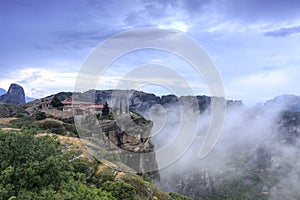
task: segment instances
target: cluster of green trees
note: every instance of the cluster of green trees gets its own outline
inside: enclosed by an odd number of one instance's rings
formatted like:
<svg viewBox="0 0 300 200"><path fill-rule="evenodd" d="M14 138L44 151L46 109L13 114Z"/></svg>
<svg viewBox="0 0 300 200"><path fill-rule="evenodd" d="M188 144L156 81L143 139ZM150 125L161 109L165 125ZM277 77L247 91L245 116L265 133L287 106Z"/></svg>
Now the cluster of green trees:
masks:
<svg viewBox="0 0 300 200"><path fill-rule="evenodd" d="M28 131L22 133L16 132L6 132L0 131L0 195L1 199L7 199L17 197L17 199L102 199L136 199L136 194L133 187L121 181L120 182L106 181L101 187L97 187L92 181L96 179L87 178L88 171L92 163L79 159L71 162L73 154L69 153L62 154L60 143L53 136L44 136L40 137L34 136L32 132Z"/></svg>

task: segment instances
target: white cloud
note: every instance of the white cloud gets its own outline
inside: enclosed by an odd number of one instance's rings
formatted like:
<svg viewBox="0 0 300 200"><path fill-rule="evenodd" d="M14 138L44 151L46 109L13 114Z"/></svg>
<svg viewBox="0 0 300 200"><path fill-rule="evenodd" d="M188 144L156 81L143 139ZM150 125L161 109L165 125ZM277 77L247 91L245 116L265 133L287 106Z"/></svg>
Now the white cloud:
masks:
<svg viewBox="0 0 300 200"><path fill-rule="evenodd" d="M296 86L298 86L300 82L298 77L300 70L297 66L291 66L283 68L277 68L263 72L259 72L235 78L227 84L225 88L227 92L227 94L238 99L244 99L247 103L251 104L268 99L272 98L276 96L290 93L293 94L300 94L300 89Z"/></svg>
<svg viewBox="0 0 300 200"><path fill-rule="evenodd" d="M75 80L77 76L77 73L72 73L68 72L68 73L59 72L54 70L30 67L25 67L27 68L20 69L13 72L6 78L0 80L0 84L4 89L8 89L11 83L18 83L24 88L26 95L35 98L39 98L61 91L72 91L74 87ZM36 78L31 78L34 76Z"/></svg>
<svg viewBox="0 0 300 200"><path fill-rule="evenodd" d="M180 21L170 21L172 22L163 23L158 25L158 28L167 29L172 29L177 30L183 32L187 32L188 30L191 26L190 24Z"/></svg>

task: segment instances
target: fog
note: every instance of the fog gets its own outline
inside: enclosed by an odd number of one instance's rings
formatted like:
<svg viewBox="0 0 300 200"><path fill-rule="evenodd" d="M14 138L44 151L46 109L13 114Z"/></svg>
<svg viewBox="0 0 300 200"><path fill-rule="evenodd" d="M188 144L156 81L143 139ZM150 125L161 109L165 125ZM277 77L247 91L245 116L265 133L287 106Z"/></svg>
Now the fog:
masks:
<svg viewBox="0 0 300 200"><path fill-rule="evenodd" d="M156 153L161 179L161 188L165 190L178 192L193 197L204 196L223 184L225 177L233 177L250 187L259 195L263 194L272 199L289 198L300 199L299 193L295 187L300 184L300 173L299 175L300 164L298 157L300 149L297 138L293 144L287 143L285 137L278 137L282 133L280 117L282 111L286 109L286 104L277 102L259 105L252 107L246 107L242 105L228 105L226 111L226 115L220 137L213 149L205 158L199 159L199 152L211 122L211 108L209 107L204 111L194 110L193 105L180 103L164 105L155 105L151 107L147 115L154 123L152 131L152 141L155 146ZM171 150L175 147L183 152L178 153L170 151L161 155L162 148ZM245 178L245 174L254 173L254 170L259 181L249 178ZM178 137L192 137L188 142L176 139ZM196 178L197 185L189 186L189 182L195 181ZM167 163L162 159L166 157Z"/></svg>

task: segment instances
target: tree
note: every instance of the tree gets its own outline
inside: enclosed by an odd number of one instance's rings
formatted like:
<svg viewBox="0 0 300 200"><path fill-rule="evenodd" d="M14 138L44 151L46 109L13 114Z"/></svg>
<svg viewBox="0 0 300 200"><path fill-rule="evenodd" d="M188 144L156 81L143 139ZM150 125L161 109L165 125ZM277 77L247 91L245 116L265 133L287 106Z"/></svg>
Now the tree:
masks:
<svg viewBox="0 0 300 200"><path fill-rule="evenodd" d="M69 160L75 156L71 152L62 154L60 143L52 136L35 136L30 132L4 132L0 130L0 199L51 199L55 200L64 199L70 199L79 200L83 199L90 200L118 200L111 193L95 186L87 184L86 178L81 179L80 177L86 177L90 167L89 162L81 160ZM129 196L132 192L130 187L125 187L129 192ZM125 196L122 189L118 194Z"/></svg>
<svg viewBox="0 0 300 200"><path fill-rule="evenodd" d="M50 104L54 107L57 108L61 109L63 105L60 99L56 96L55 95Z"/></svg>
<svg viewBox="0 0 300 200"><path fill-rule="evenodd" d="M47 136L39 137L34 136L32 133L24 132L21 134L17 132L6 133L0 131L0 189L0 196L6 199L12 196L18 196L19 192L26 191L37 192L50 185L54 189L59 189L60 183L67 181L70 176L68 161L63 157L59 143L52 137Z"/></svg>
<svg viewBox="0 0 300 200"><path fill-rule="evenodd" d="M107 102L104 104L104 106L102 110L102 117L107 118L108 118L110 114L110 110L108 105Z"/></svg>

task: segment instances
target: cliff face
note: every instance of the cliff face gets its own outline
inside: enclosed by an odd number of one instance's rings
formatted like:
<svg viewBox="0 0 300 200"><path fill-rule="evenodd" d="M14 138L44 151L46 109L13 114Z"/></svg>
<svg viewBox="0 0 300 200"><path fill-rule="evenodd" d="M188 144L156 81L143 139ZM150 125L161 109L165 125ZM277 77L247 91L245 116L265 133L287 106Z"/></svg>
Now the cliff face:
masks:
<svg viewBox="0 0 300 200"><path fill-rule="evenodd" d="M278 120L279 126L279 131L278 138L281 143L294 144L295 144L299 141L300 135L300 112L286 111L287 112L282 112L280 116L279 117L279 122Z"/></svg>
<svg viewBox="0 0 300 200"><path fill-rule="evenodd" d="M121 162L128 166L137 172L143 174L147 172L155 183L159 183L160 178L157 169L157 164L154 150L154 146L151 142L150 133L153 125L152 122L145 119L140 115L136 113L130 113L123 115L116 115L114 120L108 120L100 121L100 124L108 141L107 140L107 145L110 142L119 147L116 151L120 156Z"/></svg>
<svg viewBox="0 0 300 200"><path fill-rule="evenodd" d="M19 105L20 104L24 104L25 102L25 94L24 90L20 85L16 84L11 84L9 89L7 93L1 96L0 97L0 102L11 104Z"/></svg>
<svg viewBox="0 0 300 200"><path fill-rule="evenodd" d="M130 110L134 110L142 114L147 117L148 116L148 112L151 107L156 104L162 105L164 107L179 105L180 102L186 103L187 102L194 102L195 97L199 107L196 108L202 112L210 106L212 99L216 99L217 100L222 98L215 97L211 97L203 95L199 96L181 96L179 97L175 95L165 95L160 97L150 93L146 93L141 91L127 90L91 90L80 94L76 94L80 100L85 101L91 101L100 104L107 102L111 105L119 107L123 105L123 112L128 106ZM227 106L243 106L242 101L227 100Z"/></svg>
<svg viewBox="0 0 300 200"><path fill-rule="evenodd" d="M94 152L93 155L102 162L104 160L115 164L115 170L128 171L134 171L137 173L142 174L147 173L152 179L154 183L158 184L161 179L157 170L157 164L154 150L154 146L151 142L150 132L154 124L137 113L131 112L124 114L116 114L111 118L107 118L96 120L89 115L75 116L75 121L80 133L80 137L89 141L93 145L87 145L89 151Z"/></svg>

